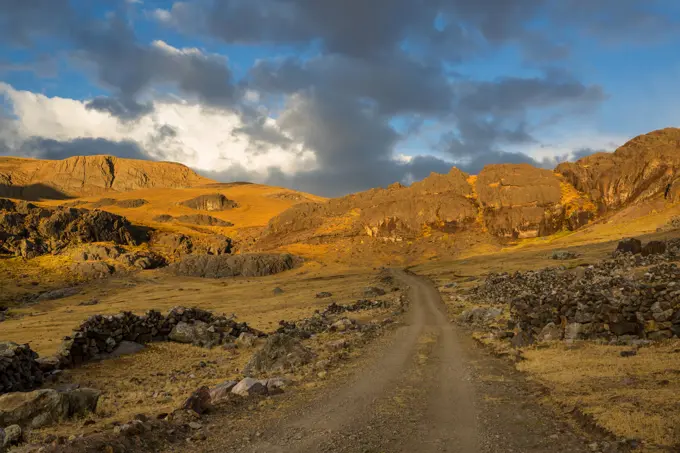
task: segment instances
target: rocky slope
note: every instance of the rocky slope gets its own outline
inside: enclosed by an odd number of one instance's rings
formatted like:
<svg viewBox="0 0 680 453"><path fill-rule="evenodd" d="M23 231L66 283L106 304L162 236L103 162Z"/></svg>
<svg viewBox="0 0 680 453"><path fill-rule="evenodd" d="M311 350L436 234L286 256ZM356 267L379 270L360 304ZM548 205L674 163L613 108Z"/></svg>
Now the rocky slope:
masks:
<svg viewBox="0 0 680 453"><path fill-rule="evenodd" d="M633 139L613 153L599 153L572 163L561 164L553 171L536 168L527 164L504 164L487 166L475 177L454 168L447 174L434 174L406 188L396 183L385 189L374 189L321 203L305 203L296 205L270 220L260 242L263 247L300 243L327 243L343 238L362 238L393 242L412 242L416 240L467 232L486 241L543 237L565 230L577 230L597 217L636 203L661 199L668 184L674 181L680 169L680 130L671 128L653 132ZM670 200L678 197L679 187L671 187Z"/></svg>
<svg viewBox="0 0 680 453"><path fill-rule="evenodd" d="M677 182L680 169L680 128L667 128L636 137L619 148L613 153L598 153L582 159L574 163L562 163L555 170L564 176L576 189L587 194L598 206L600 212L615 210L635 202L644 201L664 193L668 183L672 184L670 196L670 200L677 200L680 186Z"/></svg>
<svg viewBox="0 0 680 453"><path fill-rule="evenodd" d="M147 188L181 188L213 183L214 181L200 176L188 167L177 163L148 161L118 158L112 156L97 155L93 156L77 156L57 161L4 157L0 158L0 196L25 199L32 201L43 199L61 199L69 197L95 195L107 192L124 192Z"/></svg>

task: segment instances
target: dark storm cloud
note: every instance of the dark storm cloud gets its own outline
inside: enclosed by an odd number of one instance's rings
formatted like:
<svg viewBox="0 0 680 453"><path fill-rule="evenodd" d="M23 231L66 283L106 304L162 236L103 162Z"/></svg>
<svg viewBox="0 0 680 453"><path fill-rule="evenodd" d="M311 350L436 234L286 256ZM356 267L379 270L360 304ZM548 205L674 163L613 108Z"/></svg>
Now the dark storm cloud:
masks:
<svg viewBox="0 0 680 453"><path fill-rule="evenodd" d="M113 90L116 97L132 104L140 92L156 84L172 84L188 95L195 96L203 103L218 107L234 106L237 99L232 73L224 59L203 54L197 51L179 51L161 43L142 44L120 10L102 20L97 19L90 9L94 5L78 3L78 8L69 0L4 0L0 5L0 39L13 45L31 46L39 39L61 40L75 48L75 53L83 62L94 67L100 82ZM109 101L107 109L113 114L121 112L126 115L132 113L129 106L113 105L114 101ZM107 1L108 6L116 6L116 2Z"/></svg>
<svg viewBox="0 0 680 453"><path fill-rule="evenodd" d="M143 104L138 102L133 99L121 99L106 97L97 97L86 103L85 107L89 110L94 110L106 113L125 121L136 119L153 111L153 104L149 103Z"/></svg>

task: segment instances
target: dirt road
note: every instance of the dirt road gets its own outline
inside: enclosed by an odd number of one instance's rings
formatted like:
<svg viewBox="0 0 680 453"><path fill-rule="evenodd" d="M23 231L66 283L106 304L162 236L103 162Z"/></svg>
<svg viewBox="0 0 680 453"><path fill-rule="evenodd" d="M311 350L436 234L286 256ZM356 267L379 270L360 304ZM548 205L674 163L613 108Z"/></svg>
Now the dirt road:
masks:
<svg viewBox="0 0 680 453"><path fill-rule="evenodd" d="M395 275L410 286L411 306L407 322L388 339L375 346L354 373L338 385L318 393L312 398L280 412L278 420L263 420L251 423L252 433L237 438L227 435L221 441L211 442L205 451L267 453L358 452L580 452L591 451L589 441L558 420L551 411L537 404L537 396L510 365L489 356L455 328L446 318L438 291L425 279L398 271Z"/></svg>

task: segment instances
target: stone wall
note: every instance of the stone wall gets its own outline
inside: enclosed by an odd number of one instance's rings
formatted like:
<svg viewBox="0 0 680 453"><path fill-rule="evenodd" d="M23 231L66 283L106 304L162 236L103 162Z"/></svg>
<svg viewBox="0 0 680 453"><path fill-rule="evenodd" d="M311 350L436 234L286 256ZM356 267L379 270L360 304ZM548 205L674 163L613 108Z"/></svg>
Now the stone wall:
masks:
<svg viewBox="0 0 680 453"><path fill-rule="evenodd" d="M40 385L43 380L43 374L36 361L37 355L28 345L21 345L11 342L0 342L0 394L11 392L30 390Z"/></svg>
<svg viewBox="0 0 680 453"><path fill-rule="evenodd" d="M167 341L178 324L197 325L205 326L205 332L211 336L213 344L217 344L232 341L244 332L259 335L263 334L251 328L245 323L238 323L224 316L218 316L204 310L196 308L174 307L165 317L159 311L151 310L141 317L128 311L115 315L95 315L90 317L69 336L65 337L58 353L59 366L65 368L79 365L104 354L112 353L125 340L144 344L154 341Z"/></svg>
<svg viewBox="0 0 680 453"><path fill-rule="evenodd" d="M511 312L511 321L518 330L534 338L548 336L552 338L579 339L601 338L611 340L641 338L656 340L680 336L680 268L677 263L680 259L680 241L667 243L665 254L647 256L616 253L614 257L594 265L569 270L563 267L543 269L536 271L496 274L489 275L484 283L472 291L473 295L493 303L509 304Z"/></svg>

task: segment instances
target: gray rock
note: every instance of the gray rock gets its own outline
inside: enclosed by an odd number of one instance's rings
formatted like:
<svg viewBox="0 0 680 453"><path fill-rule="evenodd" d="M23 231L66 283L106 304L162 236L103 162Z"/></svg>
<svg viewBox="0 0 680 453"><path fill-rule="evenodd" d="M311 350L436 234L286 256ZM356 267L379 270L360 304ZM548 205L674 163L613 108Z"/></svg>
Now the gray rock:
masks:
<svg viewBox="0 0 680 453"><path fill-rule="evenodd" d="M80 277L90 279L103 278L111 275L114 271L113 267L103 262L99 261L89 262L77 263L71 266L70 271Z"/></svg>
<svg viewBox="0 0 680 453"><path fill-rule="evenodd" d="M38 296L38 300L41 301L50 300L54 300L69 297L77 294L80 292L80 288L71 287L67 288L58 289L54 290L43 293Z"/></svg>
<svg viewBox="0 0 680 453"><path fill-rule="evenodd" d="M266 381L262 381L247 377L240 381L237 385L232 388L232 393L245 397L260 395L266 395L268 392L267 388Z"/></svg>
<svg viewBox="0 0 680 453"><path fill-rule="evenodd" d="M316 298L327 298L332 297L332 293L324 291L316 294Z"/></svg>
<svg viewBox="0 0 680 453"><path fill-rule="evenodd" d="M664 322L668 321L672 318L674 313L672 308L658 313L653 313L653 317L655 321L660 322Z"/></svg>
<svg viewBox="0 0 680 453"><path fill-rule="evenodd" d="M54 356L50 356L48 357L41 357L35 360L43 374L44 373L49 373L57 369L59 365L60 361L58 357Z"/></svg>
<svg viewBox="0 0 680 453"><path fill-rule="evenodd" d="M147 348L142 344L130 341L121 341L115 348L111 353L104 354L100 354L94 357L97 360L104 360L116 358L127 355L131 355L142 351Z"/></svg>
<svg viewBox="0 0 680 453"><path fill-rule="evenodd" d="M538 336L538 341L558 341L562 339L563 334L562 329L558 326L551 322L543 328Z"/></svg>
<svg viewBox="0 0 680 453"><path fill-rule="evenodd" d="M349 330L353 327L354 323L348 318L342 318L334 322L331 326L331 330L342 332L348 330Z"/></svg>
<svg viewBox="0 0 680 453"><path fill-rule="evenodd" d="M221 335L217 332L211 331L209 325L201 321L195 321L192 323L180 322L174 327L169 336L169 340L180 343L191 344L203 347L212 347L221 343Z"/></svg>
<svg viewBox="0 0 680 453"><path fill-rule="evenodd" d="M192 411L199 415L209 411L212 409L212 399L209 387L203 386L197 390L186 400L182 406L182 409L185 410Z"/></svg>
<svg viewBox="0 0 680 453"><path fill-rule="evenodd" d="M80 388L64 393L68 400L68 417L78 416L82 416L96 411L96 409L101 392L97 390L89 388Z"/></svg>
<svg viewBox="0 0 680 453"><path fill-rule="evenodd" d="M243 349L251 348L255 346L257 339L258 338L254 335L246 332L242 332L238 337L235 342L238 348Z"/></svg>
<svg viewBox="0 0 680 453"><path fill-rule="evenodd" d="M0 426L6 426L15 424L26 427L35 428L40 428L44 426L50 425L67 418L69 414L69 399L67 394L58 392L50 389L44 389L31 392L21 393L18 392L10 393L0 396Z"/></svg>
<svg viewBox="0 0 680 453"><path fill-rule="evenodd" d="M269 394L272 395L282 393L290 385L290 381L284 378L278 377L274 377L276 378L271 378L266 380L266 386Z"/></svg>
<svg viewBox="0 0 680 453"><path fill-rule="evenodd" d="M515 348L519 348L527 346L533 344L533 340L529 334L525 332L521 331L516 333L511 340L511 345Z"/></svg>
<svg viewBox="0 0 680 453"><path fill-rule="evenodd" d="M254 353L244 369L244 374L249 375L293 370L299 367L309 363L315 358L315 354L298 340L285 334L275 334L268 337L266 342L262 348Z"/></svg>
<svg viewBox="0 0 680 453"><path fill-rule="evenodd" d="M222 383L209 390L211 402L215 403L220 401L226 399L233 389L238 383L237 381L229 381Z"/></svg>

